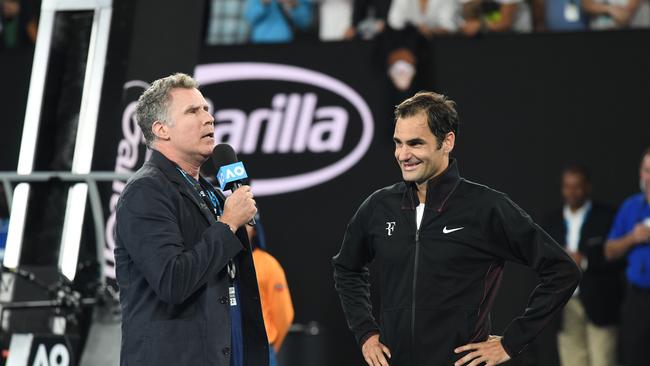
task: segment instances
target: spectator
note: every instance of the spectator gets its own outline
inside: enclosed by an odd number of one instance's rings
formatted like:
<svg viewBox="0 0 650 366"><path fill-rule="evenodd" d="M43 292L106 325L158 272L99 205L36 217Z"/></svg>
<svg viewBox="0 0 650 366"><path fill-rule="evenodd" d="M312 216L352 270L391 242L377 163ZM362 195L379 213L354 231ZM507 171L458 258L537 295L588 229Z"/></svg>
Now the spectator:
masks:
<svg viewBox="0 0 650 366"><path fill-rule="evenodd" d="M35 0L0 0L0 48L14 48L26 45L34 44L36 40L37 23L38 23L36 14L38 14L39 2Z"/></svg>
<svg viewBox="0 0 650 366"><path fill-rule="evenodd" d="M615 259L626 256L627 262L626 275L629 286L623 305L621 335L625 366L639 366L648 365L646 354L647 348L650 343L650 217L650 147L643 154L640 166L640 184L641 192L634 195L625 200L619 209L605 247L605 254L608 259Z"/></svg>
<svg viewBox="0 0 650 366"><path fill-rule="evenodd" d="M608 262L604 256L604 243L615 212L609 207L592 201L590 197L592 189L588 171L583 167L575 165L564 169L561 182L561 191L565 207L548 214L544 227L553 238L563 245L569 254L583 271L581 284L562 311L562 324L558 337L558 347L561 364L565 366L616 366L617 325L624 286L621 282L622 261Z"/></svg>
<svg viewBox="0 0 650 366"><path fill-rule="evenodd" d="M352 4L353 0L319 0L319 37L321 41L336 41L343 40L345 34L351 23L352 11Z"/></svg>
<svg viewBox="0 0 650 366"><path fill-rule="evenodd" d="M460 28L463 33L468 36L474 36L480 32L530 32L532 29L532 20L528 4L523 0L460 0L462 4L462 23Z"/></svg>
<svg viewBox="0 0 650 366"><path fill-rule="evenodd" d="M277 366L276 355L279 351L293 321L294 311L292 302L284 271L281 265L273 256L266 251L266 246L264 232L258 215L256 215L256 226L246 225L247 232L253 249L253 259L256 271L263 315L268 340L270 345L269 366Z"/></svg>
<svg viewBox="0 0 650 366"><path fill-rule="evenodd" d="M4 254L7 236L8 226L8 221L9 211L7 206L6 197L4 190L2 185L0 185L0 264L4 258Z"/></svg>
<svg viewBox="0 0 650 366"><path fill-rule="evenodd" d="M579 31L587 29L587 17L581 7L581 0L533 0L533 9L535 29L539 31Z"/></svg>
<svg viewBox="0 0 650 366"><path fill-rule="evenodd" d="M296 28L306 30L312 22L312 13L311 2L308 0L248 0L246 5L245 16L251 27L251 41L254 43L281 43L290 42L294 39Z"/></svg>
<svg viewBox="0 0 650 366"><path fill-rule="evenodd" d="M246 5L246 0L211 0L210 4L209 15L207 22L206 43L210 45L242 44L247 42L249 35L250 28L248 23L244 18L244 12Z"/></svg>
<svg viewBox="0 0 650 366"><path fill-rule="evenodd" d="M586 13L588 13L590 18L589 25L590 29L599 30L629 28L645 28L650 27L650 2L647 0L583 0L582 7Z"/></svg>
<svg viewBox="0 0 650 366"><path fill-rule="evenodd" d="M386 21L391 2L390 0L353 0L352 25L345 31L345 38L348 39L358 38L367 40L375 37L384 31L386 25Z"/></svg>
<svg viewBox="0 0 650 366"><path fill-rule="evenodd" d="M457 0L426 0L422 1L402 0L393 0L388 13L388 24L390 29L387 38L389 52L387 58L388 74L398 92L408 93L412 89L417 73L421 80L426 80L426 69L430 63L425 59L430 52L429 40L438 35L442 35L456 32L459 8Z"/></svg>
<svg viewBox="0 0 650 366"><path fill-rule="evenodd" d="M457 0L428 0L424 1L402 0L393 0L388 15L388 22L391 28L398 30L402 30L408 25L415 27L421 35L430 40L435 35L453 33L457 31L458 27L458 18L459 8Z"/></svg>

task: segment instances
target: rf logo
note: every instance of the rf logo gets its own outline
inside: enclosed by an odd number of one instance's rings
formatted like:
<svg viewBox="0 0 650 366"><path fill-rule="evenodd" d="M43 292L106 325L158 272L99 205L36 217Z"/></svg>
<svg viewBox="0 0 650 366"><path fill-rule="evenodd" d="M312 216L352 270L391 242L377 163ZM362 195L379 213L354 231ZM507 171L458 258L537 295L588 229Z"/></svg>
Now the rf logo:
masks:
<svg viewBox="0 0 650 366"><path fill-rule="evenodd" d="M395 222L386 222L386 226L387 234L388 236L392 236L392 234L395 228Z"/></svg>

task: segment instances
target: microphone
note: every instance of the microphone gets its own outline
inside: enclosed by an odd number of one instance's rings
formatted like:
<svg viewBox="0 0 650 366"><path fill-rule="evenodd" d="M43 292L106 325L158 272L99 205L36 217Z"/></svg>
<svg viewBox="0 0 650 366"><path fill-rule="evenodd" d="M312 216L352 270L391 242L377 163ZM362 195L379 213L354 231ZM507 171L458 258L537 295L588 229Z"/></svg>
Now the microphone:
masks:
<svg viewBox="0 0 650 366"><path fill-rule="evenodd" d="M248 177L245 169L243 163L238 161L237 155L231 145L222 143L215 146L212 155L212 162L217 170L216 177L221 190L229 190L233 192L244 184L243 183ZM255 220L253 217L248 224L252 226L255 225Z"/></svg>

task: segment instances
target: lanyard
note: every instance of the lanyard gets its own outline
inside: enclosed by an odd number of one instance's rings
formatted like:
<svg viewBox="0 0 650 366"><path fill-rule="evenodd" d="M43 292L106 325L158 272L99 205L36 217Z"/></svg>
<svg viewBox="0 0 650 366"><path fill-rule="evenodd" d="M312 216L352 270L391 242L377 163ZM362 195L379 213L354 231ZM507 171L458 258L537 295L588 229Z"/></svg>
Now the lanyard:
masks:
<svg viewBox="0 0 650 366"><path fill-rule="evenodd" d="M198 181L191 177L183 170L178 167L177 168L183 176L188 183L192 186L199 196L208 206L212 208L214 215L218 217L222 212L221 207L217 198L215 194L211 190L203 188ZM231 284L234 283L236 276L236 266L232 258L227 265L227 271ZM234 288L235 287L231 286L232 291L231 296L231 305L232 303L232 295L234 295Z"/></svg>
<svg viewBox="0 0 650 366"><path fill-rule="evenodd" d="M227 272L231 283L234 282L234 281L236 277L236 267L234 262L232 259L228 262L227 267Z"/></svg>
<svg viewBox="0 0 650 366"><path fill-rule="evenodd" d="M208 206L208 207L212 207L212 211L215 216L219 216L222 212L222 210L218 200L216 196L212 191L208 189L204 189L198 181L191 177L183 170L177 167L179 171L183 176L188 183L192 186L199 196Z"/></svg>

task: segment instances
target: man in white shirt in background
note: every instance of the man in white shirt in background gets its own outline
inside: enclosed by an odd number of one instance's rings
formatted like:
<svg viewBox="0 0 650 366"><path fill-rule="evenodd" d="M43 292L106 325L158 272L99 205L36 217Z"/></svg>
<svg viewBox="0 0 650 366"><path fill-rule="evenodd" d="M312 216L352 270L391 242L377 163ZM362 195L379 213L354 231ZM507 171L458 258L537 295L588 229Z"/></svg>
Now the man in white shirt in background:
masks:
<svg viewBox="0 0 650 366"><path fill-rule="evenodd" d="M582 281L561 313L561 325L557 338L560 361L563 366L609 366L616 365L616 350L620 309L624 288L621 262L608 262L604 256L604 246L614 215L613 208L591 201L591 183L589 171L579 165L571 165L562 170L561 191L564 207L550 213L544 221L544 229L559 243L564 245L566 250L583 272Z"/></svg>

